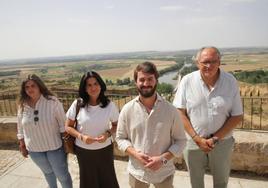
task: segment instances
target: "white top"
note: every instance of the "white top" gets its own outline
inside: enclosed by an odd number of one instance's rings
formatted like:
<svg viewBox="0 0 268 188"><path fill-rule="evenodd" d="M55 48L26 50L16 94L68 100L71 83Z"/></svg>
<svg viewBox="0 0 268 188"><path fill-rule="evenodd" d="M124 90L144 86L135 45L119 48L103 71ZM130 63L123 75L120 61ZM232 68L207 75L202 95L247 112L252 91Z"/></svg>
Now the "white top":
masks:
<svg viewBox="0 0 268 188"><path fill-rule="evenodd" d="M157 99L153 108L149 114L147 113L146 108L139 100L139 97L137 97L125 105L120 113L118 123L116 138L117 143L120 150L125 151L129 146L133 146L135 149L151 156L158 156L168 151L170 151L173 155L178 156L181 154L186 144L186 139L182 122L178 114L177 109L158 95L157 94ZM128 171L138 180L149 183L159 183L176 171L172 160L168 161L168 163L155 172L147 168L144 168L142 164L130 155L128 166Z"/></svg>
<svg viewBox="0 0 268 188"><path fill-rule="evenodd" d="M111 100L110 102L105 108L101 108L99 105L95 106L88 105L88 106L81 108L77 116L77 131L83 134L84 134L88 135L92 137L96 137L104 133L109 129L110 129L111 124L109 123L113 122L117 122L119 114L118 110L114 103ZM110 137L103 143L101 143L95 142L91 144L86 144L81 141L82 140L77 139L75 140L75 144L80 147L85 149L94 150L103 148L111 144L111 137ZM75 120L76 108L77 100L75 100L67 112L66 116L68 119Z"/></svg>
<svg viewBox="0 0 268 188"><path fill-rule="evenodd" d="M204 82L202 78L199 70L191 73L183 77L181 81L178 89L175 96L173 103L176 108L181 108L187 110L187 114L190 120L192 126L196 132L198 134L204 137L207 137L214 133L221 128L227 119L231 116L237 116L243 113L241 100L237 83L236 79L230 74L220 70L220 74L218 79L213 89L210 91ZM226 138L231 137L232 133L232 131L224 137ZM187 134L188 139L191 139L189 135Z"/></svg>
<svg viewBox="0 0 268 188"><path fill-rule="evenodd" d="M18 125L17 123L18 130L18 135L17 133L18 140L24 138L27 150L35 152L40 152L58 149L58 148L62 146L62 142L60 132L64 132L65 114L62 104L56 97L52 96L50 100L47 100L42 94L35 106L35 109L32 108L26 104L24 104L24 109L22 114L20 107L18 113ZM38 117L39 120L35 122L33 118ZM34 115L35 110L38 110L38 114Z"/></svg>

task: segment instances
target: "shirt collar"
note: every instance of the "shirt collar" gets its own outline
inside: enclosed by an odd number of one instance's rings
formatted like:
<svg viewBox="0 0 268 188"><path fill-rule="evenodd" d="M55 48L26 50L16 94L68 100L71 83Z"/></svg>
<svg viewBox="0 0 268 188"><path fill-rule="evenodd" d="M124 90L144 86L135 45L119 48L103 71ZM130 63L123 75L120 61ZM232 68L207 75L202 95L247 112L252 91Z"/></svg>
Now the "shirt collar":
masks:
<svg viewBox="0 0 268 188"><path fill-rule="evenodd" d="M155 102L155 104L164 100L163 99L157 92L156 95L157 93L157 98ZM137 97L134 98L136 99L133 99L137 102L140 102L139 97L138 95Z"/></svg>
<svg viewBox="0 0 268 188"><path fill-rule="evenodd" d="M216 87L222 79L223 78L222 74L223 74L220 68L219 69L219 76L214 86L215 89ZM199 72L198 77L203 84L204 85L206 85L202 78L200 70L197 72Z"/></svg>

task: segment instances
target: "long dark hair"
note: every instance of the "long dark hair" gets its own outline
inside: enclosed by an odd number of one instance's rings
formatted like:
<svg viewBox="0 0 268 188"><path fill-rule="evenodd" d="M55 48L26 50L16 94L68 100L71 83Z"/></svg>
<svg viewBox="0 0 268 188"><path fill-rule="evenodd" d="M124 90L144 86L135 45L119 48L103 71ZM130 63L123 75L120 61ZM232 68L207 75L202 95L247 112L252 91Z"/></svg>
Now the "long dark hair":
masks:
<svg viewBox="0 0 268 188"><path fill-rule="evenodd" d="M95 78L99 84L101 88L101 90L97 100L100 102L100 106L101 108L105 108L109 103L110 101L105 94L106 89L106 85L102 78L101 78L99 74L93 71L88 71L90 72L85 73L81 79L79 87L79 97L83 99L83 101L81 105L81 107L84 107L89 104L90 98L90 97L86 91L86 86L87 79L91 78Z"/></svg>
<svg viewBox="0 0 268 188"><path fill-rule="evenodd" d="M52 95L53 97L54 95L49 90L44 83L37 75L33 74L29 74L26 79L22 81L20 92L19 100L18 103L19 107L21 107L23 112L23 105L26 101L30 100L30 96L28 96L25 90L25 86L27 82L31 80L35 82L40 90L41 94L47 99L50 100Z"/></svg>

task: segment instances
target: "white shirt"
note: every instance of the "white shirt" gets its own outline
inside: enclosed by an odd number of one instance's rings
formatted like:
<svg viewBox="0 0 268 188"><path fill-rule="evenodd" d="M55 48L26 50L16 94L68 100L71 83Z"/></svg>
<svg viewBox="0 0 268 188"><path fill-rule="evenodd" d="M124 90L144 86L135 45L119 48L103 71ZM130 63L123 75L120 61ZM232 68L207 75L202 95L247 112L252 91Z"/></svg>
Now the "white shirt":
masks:
<svg viewBox="0 0 268 188"><path fill-rule="evenodd" d="M92 137L96 137L110 129L111 124L109 123L113 122L117 122L119 114L118 110L114 103L111 100L110 102L105 108L101 108L99 105L93 106L89 105L82 108L82 106L77 116L77 131L83 134L84 134L88 135ZM78 139L75 140L75 144L80 147L91 150L94 150L103 148L111 144L111 137L110 137L103 143L101 143L95 142L91 144L86 144L80 140ZM77 100L75 100L72 104L68 111L66 115L68 119L75 120L76 108Z"/></svg>
<svg viewBox="0 0 268 188"><path fill-rule="evenodd" d="M207 137L214 133L221 128L227 119L231 116L237 116L243 113L242 109L242 105L236 79L230 74L220 70L220 74L218 79L213 89L209 91L201 76L200 71L198 70L187 75L183 77L181 81L178 89L175 96L173 103L176 108L181 108L187 110L187 114L190 120L192 126L196 132L198 134L204 137ZM226 138L231 137L232 133L232 131L224 137ZM191 139L189 135L187 134L188 139Z"/></svg>
<svg viewBox="0 0 268 188"><path fill-rule="evenodd" d="M47 99L41 95L35 106L35 109L32 108L26 104L24 104L24 108L23 113L19 107L18 114L18 132L17 136L19 140L20 139L24 138L25 143L27 150L35 152L40 152L58 149L58 148L62 146L62 142L61 138L60 133L65 131L64 127L65 119L65 113L62 104L56 97L52 96L50 100ZM33 118L38 117L38 121L35 122ZM35 110L38 110L38 114L34 115Z"/></svg>
<svg viewBox="0 0 268 188"><path fill-rule="evenodd" d="M116 138L119 150L125 151L129 146L133 146L135 150L140 151L151 156L158 156L168 151L170 151L173 155L178 156L181 154L186 144L186 139L182 122L176 108L166 101L157 94L157 99L153 108L149 115L147 112L143 104L139 101L139 97L137 97L125 105L120 113L118 123ZM176 171L172 159L166 165L162 166L159 170L155 171L143 167L143 165L137 160L130 155L128 166L128 171L138 180L149 183L159 183Z"/></svg>

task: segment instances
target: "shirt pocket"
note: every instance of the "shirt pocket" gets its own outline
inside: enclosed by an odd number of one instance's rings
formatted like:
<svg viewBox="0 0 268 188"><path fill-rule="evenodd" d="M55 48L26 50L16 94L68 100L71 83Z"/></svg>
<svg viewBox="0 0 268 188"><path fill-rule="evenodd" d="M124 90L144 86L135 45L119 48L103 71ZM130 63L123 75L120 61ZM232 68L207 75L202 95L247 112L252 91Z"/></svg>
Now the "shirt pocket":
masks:
<svg viewBox="0 0 268 188"><path fill-rule="evenodd" d="M230 111L232 104L232 98L228 96L218 96L214 98L210 101L212 106L213 115L224 115L222 114L228 115Z"/></svg>

